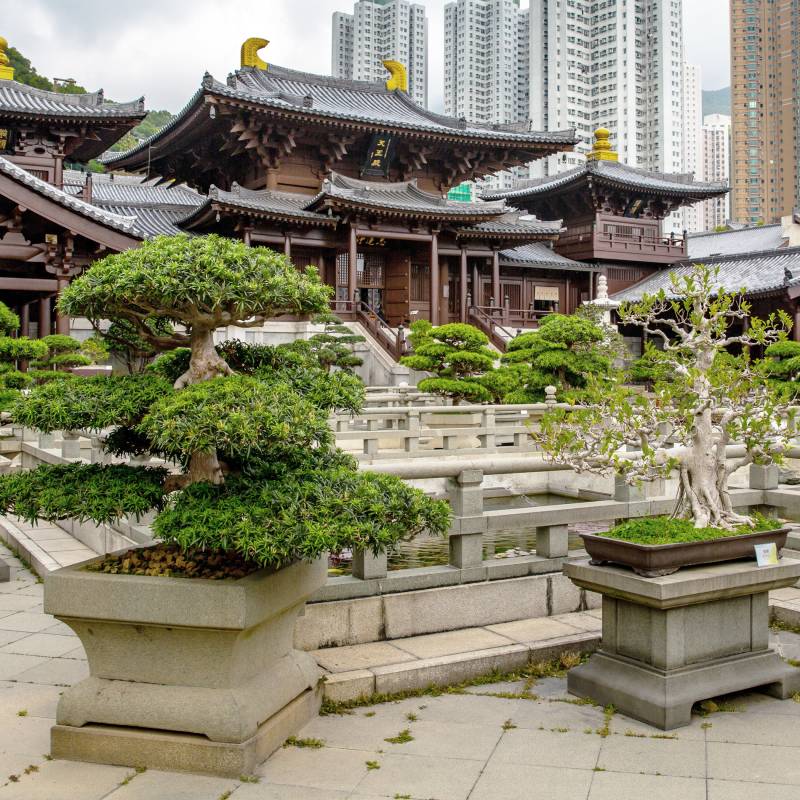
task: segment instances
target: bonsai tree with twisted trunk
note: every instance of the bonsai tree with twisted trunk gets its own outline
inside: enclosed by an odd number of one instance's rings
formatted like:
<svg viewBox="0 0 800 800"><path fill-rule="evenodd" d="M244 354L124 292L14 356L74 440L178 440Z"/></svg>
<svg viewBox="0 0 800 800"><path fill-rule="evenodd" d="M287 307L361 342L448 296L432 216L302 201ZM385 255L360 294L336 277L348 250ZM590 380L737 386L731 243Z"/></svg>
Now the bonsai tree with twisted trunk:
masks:
<svg viewBox="0 0 800 800"><path fill-rule="evenodd" d="M77 517L105 524L126 513L139 514L154 506L164 512L154 519L154 534L164 542L185 550L201 547L240 558L257 567L280 567L299 559L312 560L328 550L389 548L397 541L426 529L443 533L449 523L449 510L395 478L358 472L354 460L336 450L326 417L332 407L357 408L364 396L361 382L350 374L308 370L302 380L286 369L260 367L256 357L247 373L235 371L214 346L214 329L223 326L252 327L284 314L311 315L326 311L330 292L312 268L301 274L283 255L222 237L160 237L135 249L101 259L63 291L59 303L63 314L87 317L97 330L105 320L120 322L156 352L188 347L188 365L179 350L173 363L186 365L171 385L159 371L109 378L81 378L36 387L12 410L18 423L45 431L91 429L104 431L105 448L115 455L155 455L177 466L169 476L165 468L119 465L50 466L0 479L0 507L32 520ZM67 497L59 489L61 472L73 492ZM351 503L352 515L331 513ZM238 349L236 363L249 362Z"/></svg>
<svg viewBox="0 0 800 800"><path fill-rule="evenodd" d="M629 392L618 382L593 382L588 389L590 400L570 411L558 411L548 414L535 438L548 456L577 470L606 474L620 473L629 484L664 477L677 470L680 480L679 506L691 518L696 528L716 527L725 530L753 523L751 518L734 512L727 484L731 473L750 463L765 464L778 459L792 436L782 419L788 411L769 384L764 367L750 360L746 349L784 340L791 323L781 310L763 321L753 317L742 292L728 292L718 285L718 273L698 264L689 275L671 277L671 291L643 297L640 303L624 305L619 309L620 323L639 326L663 346L662 361L670 377L657 382L651 395ZM745 456L729 462L725 449L732 443L744 444ZM728 348L742 348L740 357L724 357Z"/></svg>

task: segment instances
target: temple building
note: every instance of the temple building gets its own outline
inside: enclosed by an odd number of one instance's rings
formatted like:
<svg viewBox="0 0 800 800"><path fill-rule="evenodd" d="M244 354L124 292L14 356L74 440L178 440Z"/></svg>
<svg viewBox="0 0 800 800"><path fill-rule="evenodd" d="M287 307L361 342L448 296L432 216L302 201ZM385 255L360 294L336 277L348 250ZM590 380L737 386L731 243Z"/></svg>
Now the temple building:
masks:
<svg viewBox="0 0 800 800"><path fill-rule="evenodd" d="M687 257L685 240L662 235L661 220L676 208L725 193L725 185L697 183L689 177L649 173L619 164L602 129L585 167L467 203L447 198L451 187L570 149L576 141L575 131L538 132L525 125L483 125L426 111L408 96L405 69L397 62L387 62L388 81L372 83L309 74L266 63L258 56L266 41L253 38L242 46L241 67L221 83L207 73L185 107L166 127L125 153L106 150L145 116L143 100L122 104L106 102L102 94L64 95L31 89L0 73L0 227L0 298L19 311L29 336L69 330L69 319L55 320L52 302L61 287L98 257L126 249L159 234L214 232L285 252L300 270L313 265L335 290L333 307L342 318L360 321L392 355L398 355L394 330L424 317L435 324L468 320L486 331L499 348L521 328L533 327L548 312L570 313L595 295L597 273L606 274L611 292L622 290L662 267ZM80 166L98 155L108 172L94 175Z"/></svg>
<svg viewBox="0 0 800 800"><path fill-rule="evenodd" d="M562 219L566 229L555 245L555 252L576 261L593 264L607 276L609 293L619 291L668 265L688 257L687 236L664 235L663 222L670 213L682 207L723 195L729 190L726 184L696 182L692 176L651 172L621 164L609 141L610 131L601 128L596 131L593 150L588 154L586 163L574 169L545 178L524 181L515 190L483 194L488 201L504 200L523 210L541 217ZM579 289L582 294L593 294L592 286Z"/></svg>

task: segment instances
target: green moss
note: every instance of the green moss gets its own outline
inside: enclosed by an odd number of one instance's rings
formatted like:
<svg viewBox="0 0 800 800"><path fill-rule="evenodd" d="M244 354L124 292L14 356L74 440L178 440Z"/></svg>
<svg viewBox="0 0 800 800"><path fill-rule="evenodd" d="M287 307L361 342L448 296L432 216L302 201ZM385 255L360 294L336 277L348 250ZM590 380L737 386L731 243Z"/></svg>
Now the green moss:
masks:
<svg viewBox="0 0 800 800"><path fill-rule="evenodd" d="M635 519L629 520L599 535L608 538L646 545L656 545L704 541L736 535L742 535L760 531L773 530L781 526L778 520L756 515L754 527L740 526L732 531L715 528L695 528L691 520L672 519L665 517Z"/></svg>

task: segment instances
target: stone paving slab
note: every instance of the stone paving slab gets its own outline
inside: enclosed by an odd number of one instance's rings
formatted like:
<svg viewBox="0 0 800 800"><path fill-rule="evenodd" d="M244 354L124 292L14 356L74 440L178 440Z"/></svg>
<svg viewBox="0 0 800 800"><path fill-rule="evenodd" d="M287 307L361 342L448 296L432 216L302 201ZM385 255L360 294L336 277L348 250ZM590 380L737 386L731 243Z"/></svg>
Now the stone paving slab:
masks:
<svg viewBox="0 0 800 800"><path fill-rule="evenodd" d="M236 780L48 760L49 734L62 688L88 673L83 648L69 628L42 613L41 586L21 562L0 545L0 556L11 564L12 577L0 597L0 651L0 800L333 800L387 800L407 796L414 800L677 800L794 800L800 794L800 703L749 693L722 699L719 706L736 710L693 717L691 725L666 735L643 724L595 706L577 703L567 693L564 677L542 678L531 686L521 680L478 685L459 693L424 695L313 719L298 735L323 741L323 747L287 747L279 750L252 775ZM416 637L405 646L419 653L455 649L508 636L480 627L464 634ZM596 636L597 612L584 612L553 619L558 625L570 625L576 636ZM462 655L457 652L431 658L417 658L397 639L388 645L412 660L384 666L397 671L409 664L445 663ZM800 646L800 635L782 630L771 637L786 658ZM509 644L528 656L532 650L525 644ZM537 701L520 697L525 689L537 694ZM367 686L376 674L362 669ZM409 733L397 742L388 742L406 729ZM480 654L505 649L491 646Z"/></svg>

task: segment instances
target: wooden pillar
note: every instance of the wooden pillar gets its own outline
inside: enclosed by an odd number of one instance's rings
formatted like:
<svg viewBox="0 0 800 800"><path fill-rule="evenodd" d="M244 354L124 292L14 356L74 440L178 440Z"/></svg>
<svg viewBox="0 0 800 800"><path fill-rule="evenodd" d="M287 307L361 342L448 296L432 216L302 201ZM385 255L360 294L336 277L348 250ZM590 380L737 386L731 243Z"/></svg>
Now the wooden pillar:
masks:
<svg viewBox="0 0 800 800"><path fill-rule="evenodd" d="M499 251L494 249L492 257L492 294L495 299L495 305L502 305L503 299L501 296L499 263Z"/></svg>
<svg viewBox="0 0 800 800"><path fill-rule="evenodd" d="M24 337L29 337L30 333L30 303L26 303L21 306L20 312L20 335Z"/></svg>
<svg viewBox="0 0 800 800"><path fill-rule="evenodd" d="M242 232L244 245L251 246L252 240L252 227L245 227Z"/></svg>
<svg viewBox="0 0 800 800"><path fill-rule="evenodd" d="M59 312L56 305L56 333L64 335L69 335L70 331L70 317ZM69 284L69 280L65 277L58 277L58 296Z"/></svg>
<svg viewBox="0 0 800 800"><path fill-rule="evenodd" d="M468 276L468 266L467 253L465 248L461 248L460 259L460 302L459 306L460 312L460 320L462 323L467 321L467 296L468 288L467 284Z"/></svg>
<svg viewBox="0 0 800 800"><path fill-rule="evenodd" d="M798 302L795 307L794 318L794 323L792 331L794 341L800 342L800 302Z"/></svg>
<svg viewBox="0 0 800 800"><path fill-rule="evenodd" d="M287 259L291 259L291 237L289 233L284 233L284 253Z"/></svg>
<svg viewBox="0 0 800 800"><path fill-rule="evenodd" d="M430 261L430 320L433 326L437 326L440 324L439 303L441 293L440 284L440 274L438 248L438 233L433 231L431 240Z"/></svg>
<svg viewBox="0 0 800 800"><path fill-rule="evenodd" d="M567 276L565 284L565 308L561 313L568 315L573 312L571 305L571 285L570 280Z"/></svg>
<svg viewBox="0 0 800 800"><path fill-rule="evenodd" d="M63 190L63 157L58 157L55 159L54 174L54 178L53 182L56 187Z"/></svg>
<svg viewBox="0 0 800 800"><path fill-rule="evenodd" d="M278 180L278 169L267 169L266 176L266 188L269 190L274 190L277 188Z"/></svg>
<svg viewBox="0 0 800 800"><path fill-rule="evenodd" d="M355 222L351 222L350 227L348 258L348 302L354 302L357 290L357 239Z"/></svg>
<svg viewBox="0 0 800 800"><path fill-rule="evenodd" d="M479 306L483 304L482 301L481 291L480 274L479 269L476 262L473 262L472 275L472 300L473 306Z"/></svg>
<svg viewBox="0 0 800 800"><path fill-rule="evenodd" d="M448 259L445 258L440 261L440 272L438 298L439 314L440 323L445 324L449 323L449 267ZM447 286L447 291L444 290Z"/></svg>
<svg viewBox="0 0 800 800"><path fill-rule="evenodd" d="M50 334L51 332L51 298L49 296L40 298L39 303L39 316L38 337L41 338Z"/></svg>
<svg viewBox="0 0 800 800"><path fill-rule="evenodd" d="M594 289L595 281L595 277L596 277L594 272L589 272L589 299L590 301L594 300L595 294L595 287Z"/></svg>

